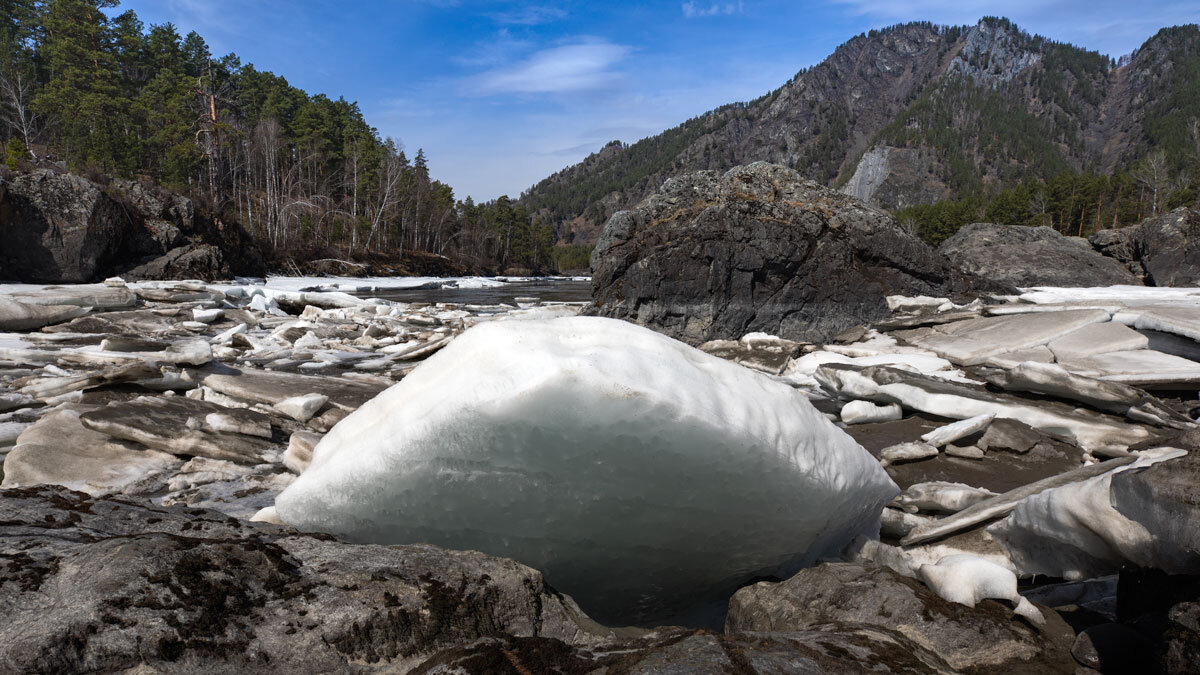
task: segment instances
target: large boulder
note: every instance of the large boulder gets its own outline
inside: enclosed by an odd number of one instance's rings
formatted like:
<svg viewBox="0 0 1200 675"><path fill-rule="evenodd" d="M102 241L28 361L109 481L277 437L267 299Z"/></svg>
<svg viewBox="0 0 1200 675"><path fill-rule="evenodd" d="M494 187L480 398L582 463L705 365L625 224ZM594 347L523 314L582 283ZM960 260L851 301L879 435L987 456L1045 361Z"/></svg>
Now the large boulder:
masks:
<svg viewBox="0 0 1200 675"><path fill-rule="evenodd" d="M1095 251L1083 238L1067 237L1048 227L1034 227L980 223L965 226L939 246L938 250L966 272L991 280L1020 287L1045 286L1086 287L1141 283L1121 262Z"/></svg>
<svg viewBox="0 0 1200 675"><path fill-rule="evenodd" d="M265 268L257 248L242 228L195 214L191 199L136 181L116 180L104 187L77 175L40 169L0 182L0 279L42 283L86 282L117 274L140 279L229 278L235 275L262 275Z"/></svg>
<svg viewBox="0 0 1200 675"><path fill-rule="evenodd" d="M1185 207L1180 208L1143 221L1138 225L1112 230L1102 230L1090 237L1090 242L1097 250L1129 266L1136 271L1144 274L1146 284L1157 286L1192 286L1200 284L1200 211Z"/></svg>
<svg viewBox="0 0 1200 675"><path fill-rule="evenodd" d="M760 331L791 339L826 340L850 327L890 317L886 295L945 295L967 292L977 285L883 211L802 178L797 172L781 166L760 162L721 173L703 171L667 180L660 192L628 211L617 212L607 223L592 256L593 302L590 313L633 321L694 344L714 339L738 338L747 333Z"/></svg>
<svg viewBox="0 0 1200 675"><path fill-rule="evenodd" d="M0 631L0 672L120 672L137 669L160 673L221 672L360 672L370 663L374 669L402 672L439 650L483 637L508 635L552 639L574 646L594 646L614 641L615 634L589 620L570 600L545 584L539 572L509 560L423 545L401 546L352 545L271 526L235 520L215 511L156 506L127 499L95 499L57 486L0 490Z"/></svg>
<svg viewBox="0 0 1200 675"><path fill-rule="evenodd" d="M43 169L19 175L0 186L0 278L34 282L88 282L109 271L121 260L136 256L139 252L129 250L130 235L137 226L124 208L97 185L78 175L57 173Z"/></svg>
<svg viewBox="0 0 1200 675"><path fill-rule="evenodd" d="M155 279L215 279L230 278L232 274L229 266L221 250L215 246L207 244L196 245L189 244L179 246L152 260L128 270L122 276L130 280Z"/></svg>
<svg viewBox="0 0 1200 675"><path fill-rule="evenodd" d="M748 632L779 632L809 630L834 621L893 630L945 660L953 669L974 672L998 672L1015 668L1021 672L1071 672L1070 648L1074 634L1057 615L1046 609L1047 623L1040 628L1014 615L1011 608L995 600L983 600L973 607L944 600L922 584L886 568L869 567L851 563L828 563L804 570L782 583L762 582L739 590L731 600L725 629L732 634Z"/></svg>

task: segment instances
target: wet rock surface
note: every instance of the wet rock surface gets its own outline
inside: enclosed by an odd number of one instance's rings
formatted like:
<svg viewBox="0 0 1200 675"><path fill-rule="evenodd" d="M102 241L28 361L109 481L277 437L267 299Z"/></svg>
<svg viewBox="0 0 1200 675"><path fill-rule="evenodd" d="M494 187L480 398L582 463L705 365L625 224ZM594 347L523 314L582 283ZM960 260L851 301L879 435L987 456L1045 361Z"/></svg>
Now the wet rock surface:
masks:
<svg viewBox="0 0 1200 675"><path fill-rule="evenodd" d="M660 191L633 209L615 214L606 225L593 254L593 313L632 320L693 344L715 339L735 339L747 333L761 331L792 340L826 340L848 328L889 316L884 296L962 293L979 286L985 290L1005 290L1004 286L966 277L913 235L900 228L889 214L803 179L796 172L777 165L757 162L725 173L701 172L670 179Z"/></svg>

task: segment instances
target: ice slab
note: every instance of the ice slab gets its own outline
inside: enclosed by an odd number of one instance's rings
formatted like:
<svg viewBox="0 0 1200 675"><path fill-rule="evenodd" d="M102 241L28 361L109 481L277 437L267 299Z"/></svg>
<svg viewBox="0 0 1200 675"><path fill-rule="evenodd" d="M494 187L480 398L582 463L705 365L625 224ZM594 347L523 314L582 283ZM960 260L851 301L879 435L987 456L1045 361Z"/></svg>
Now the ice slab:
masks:
<svg viewBox="0 0 1200 675"><path fill-rule="evenodd" d="M970 319L913 332L905 338L912 344L930 350L955 363L963 365L978 365L997 355L1044 345L1089 324L1110 321L1111 315L1106 311L1095 308L1047 313L1018 314Z"/></svg>
<svg viewBox="0 0 1200 675"><path fill-rule="evenodd" d="M1165 305L1195 306L1200 304L1200 288L1177 287L1179 288L1119 285L1107 287L1081 288L1037 287L1026 289L1019 297L1020 301L1027 303L1044 304L1076 303L1117 304L1127 307L1142 306Z"/></svg>
<svg viewBox="0 0 1200 675"><path fill-rule="evenodd" d="M1149 341L1147 337L1119 322L1112 321L1086 325L1062 337L1050 342L1047 346L1057 359L1081 358L1109 352L1138 350L1147 348Z"/></svg>
<svg viewBox="0 0 1200 675"><path fill-rule="evenodd" d="M863 399L882 404L898 403L906 408L953 419L965 419L981 415L994 414L997 419L1015 419L1047 433L1072 440L1077 445L1089 451L1103 450L1120 451L1149 437L1149 432L1144 428L1052 401L1031 401L1004 394L994 394L981 387L943 381L919 374L878 366L862 368L839 364L828 364L818 368L815 376L825 390L844 399Z"/></svg>
<svg viewBox="0 0 1200 675"><path fill-rule="evenodd" d="M1180 543L1152 536L1143 525L1125 517L1112 506L1110 490L1113 474L1185 455L1187 451L1175 449L1160 449L1146 452L1135 461L1098 476L1034 494L1021 501L1008 517L990 526L987 530L1004 546L1023 575L1037 574L1076 580L1110 574L1129 564L1161 569L1160 562L1178 560Z"/></svg>
<svg viewBox="0 0 1200 675"><path fill-rule="evenodd" d="M1086 357L1059 360L1062 367L1074 373L1107 381L1139 386L1189 385L1200 384L1200 363L1154 350L1143 349L1139 350L1104 353Z"/></svg>
<svg viewBox="0 0 1200 675"><path fill-rule="evenodd" d="M275 502L280 519L303 530L332 532L351 540L387 543L424 542L511 557L543 571L551 584L576 598L590 615L602 621L655 622L707 609L721 613L729 593L746 580L765 574L785 576L822 555L835 553L860 533L875 536L881 509L899 490L871 455L817 411L800 392L769 378L628 322L593 317L575 317L542 321L488 322L471 329L334 427L315 448L311 465Z"/></svg>

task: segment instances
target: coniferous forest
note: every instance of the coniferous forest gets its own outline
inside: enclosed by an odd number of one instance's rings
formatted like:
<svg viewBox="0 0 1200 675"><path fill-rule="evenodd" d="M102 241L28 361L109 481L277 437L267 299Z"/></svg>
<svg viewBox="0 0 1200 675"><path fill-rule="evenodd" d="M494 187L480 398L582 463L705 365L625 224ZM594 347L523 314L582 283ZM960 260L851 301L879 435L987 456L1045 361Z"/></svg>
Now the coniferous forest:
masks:
<svg viewBox="0 0 1200 675"><path fill-rule="evenodd" d="M586 267L587 250L552 250L552 233L506 197L484 204L457 200L451 187L431 177L423 150L410 154L399 140L383 137L366 121L357 103L304 92L280 76L243 62L236 54L213 55L201 34L182 35L171 23L146 26L133 11L119 12L118 0L0 0L4 20L0 30L0 95L3 99L5 164L11 172L47 167L79 173L102 183L107 177L142 178L191 196L199 208L224 221L239 223L275 262L316 256L401 258L408 253L440 254L478 270L556 271L558 265Z"/></svg>

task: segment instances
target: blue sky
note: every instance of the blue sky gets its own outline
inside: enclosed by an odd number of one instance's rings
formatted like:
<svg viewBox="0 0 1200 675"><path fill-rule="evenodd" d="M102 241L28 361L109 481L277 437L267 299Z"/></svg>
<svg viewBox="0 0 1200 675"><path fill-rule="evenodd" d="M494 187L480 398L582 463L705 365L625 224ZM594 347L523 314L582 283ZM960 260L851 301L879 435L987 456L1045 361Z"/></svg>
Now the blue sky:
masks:
<svg viewBox="0 0 1200 675"><path fill-rule="evenodd" d="M369 123L403 143L410 155L424 147L434 176L453 186L458 196L485 200L504 194L515 196L542 178L583 158L613 138L632 143L724 103L752 99L781 85L802 68L816 64L847 39L868 29L913 20L969 25L985 15L1007 16L1026 30L1116 56L1128 53L1163 26L1200 21L1199 0L1012 0L1003 3L974 0L830 0L823 2L768 0L699 0L680 2L508 2L470 0L123 0L120 10L133 9L147 25L172 21L182 33L197 30L218 56L235 51L245 63L276 72L307 91L358 101Z"/></svg>

